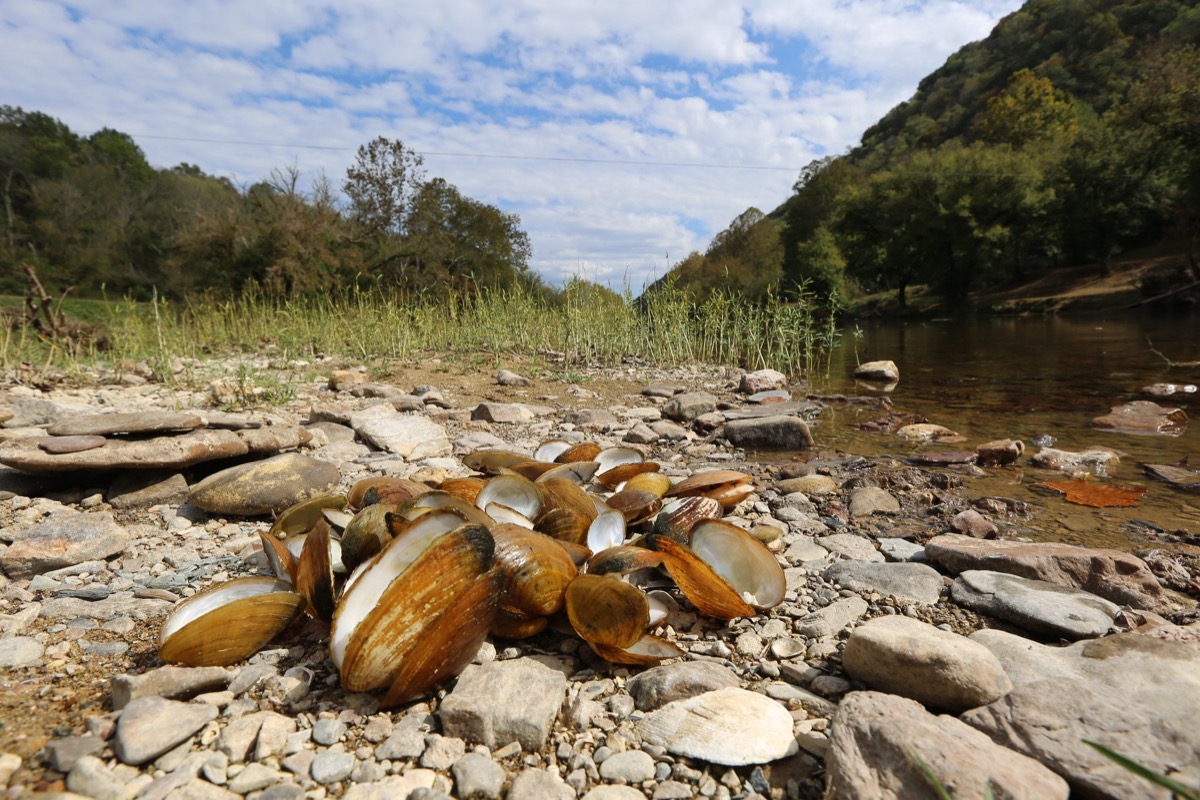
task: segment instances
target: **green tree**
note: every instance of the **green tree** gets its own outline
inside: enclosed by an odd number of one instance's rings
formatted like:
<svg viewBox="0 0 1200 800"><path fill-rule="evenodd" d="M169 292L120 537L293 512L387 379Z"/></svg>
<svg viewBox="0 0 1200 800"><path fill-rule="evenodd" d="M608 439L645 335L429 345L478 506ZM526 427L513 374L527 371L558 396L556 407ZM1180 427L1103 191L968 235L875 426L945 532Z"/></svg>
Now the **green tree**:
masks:
<svg viewBox="0 0 1200 800"><path fill-rule="evenodd" d="M424 182L423 157L399 141L380 136L358 149L355 163L349 167L343 189L349 201L351 218L371 235L402 234L412 202Z"/></svg>
<svg viewBox="0 0 1200 800"><path fill-rule="evenodd" d="M1056 89L1049 79L1036 76L1030 69L1022 69L1013 74L1003 91L988 100L987 110L976 127L982 140L995 144L1008 144L1017 148L1048 140L1070 140L1078 130L1077 112L1069 96Z"/></svg>

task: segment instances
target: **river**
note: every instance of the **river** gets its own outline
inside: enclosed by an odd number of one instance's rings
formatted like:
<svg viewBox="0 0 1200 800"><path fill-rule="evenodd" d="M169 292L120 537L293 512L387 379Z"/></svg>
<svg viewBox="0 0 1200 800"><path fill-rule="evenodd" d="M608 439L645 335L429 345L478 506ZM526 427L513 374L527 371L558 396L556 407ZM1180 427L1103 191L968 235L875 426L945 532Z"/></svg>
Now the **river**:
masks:
<svg viewBox="0 0 1200 800"><path fill-rule="evenodd" d="M854 394L869 393L851 377L857 363L890 358L900 367L900 382L889 394L896 410L913 411L968 438L965 443L949 445L911 444L892 434L861 430L861 423L881 416L880 409L836 405L822 415L814 431L819 447L863 456L892 455L902 457L923 449L962 450L999 437L1025 440L1026 454L1015 467L985 469L982 477L964 477L963 491L970 497L996 495L1029 503L1035 513L1015 531L1032 539L1134 550L1164 541L1160 531L1200 534L1200 493L1183 491L1148 477L1141 468L1142 463L1174 464L1189 456L1192 469L1200 469L1200 391L1156 399L1140 390L1153 383L1200 384L1200 367L1171 367L1163 356L1177 362L1200 360L1200 316L1126 314L1109 316L994 318L895 323L862 322L846 331L829 360L827 375L812 382L816 390ZM1029 440L1037 436L1052 436L1058 449L1080 450L1099 445L1122 452L1121 462L1099 479L1120 486L1147 486L1147 493L1135 507L1095 509L1072 504L1031 484L1064 476L1028 465L1028 457L1040 449ZM1153 400L1163 406L1183 408L1191 420L1181 435L1134 435L1091 428L1089 422L1117 405L1136 399Z"/></svg>

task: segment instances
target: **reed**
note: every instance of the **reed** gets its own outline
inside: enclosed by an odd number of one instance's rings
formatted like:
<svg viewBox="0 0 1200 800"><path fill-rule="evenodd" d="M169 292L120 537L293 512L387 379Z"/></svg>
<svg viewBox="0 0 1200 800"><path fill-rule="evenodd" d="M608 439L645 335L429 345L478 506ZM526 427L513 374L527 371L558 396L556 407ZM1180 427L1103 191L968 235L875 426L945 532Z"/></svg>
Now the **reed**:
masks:
<svg viewBox="0 0 1200 800"><path fill-rule="evenodd" d="M166 375L171 360L266 352L278 360L309 359L319 355L354 361L413 361L429 353L500 360L506 354L534 356L550 354L572 366L609 367L630 359L657 366L702 362L756 368L770 367L795 375L814 377L837 336L832 310L806 295L790 303L774 297L759 305L732 293L719 291L697 305L684 290L669 286L634 301L630 292L586 291L570 284L563 292L549 297L520 288L486 291L474 297L434 300L355 286L334 294L284 297L251 289L234 296L201 295L180 303L156 298L147 304L124 300L105 303L99 320L108 348L92 346L69 351L18 326L0 335L0 365L9 368L22 364L78 368L91 364L115 366L128 362L145 362Z"/></svg>

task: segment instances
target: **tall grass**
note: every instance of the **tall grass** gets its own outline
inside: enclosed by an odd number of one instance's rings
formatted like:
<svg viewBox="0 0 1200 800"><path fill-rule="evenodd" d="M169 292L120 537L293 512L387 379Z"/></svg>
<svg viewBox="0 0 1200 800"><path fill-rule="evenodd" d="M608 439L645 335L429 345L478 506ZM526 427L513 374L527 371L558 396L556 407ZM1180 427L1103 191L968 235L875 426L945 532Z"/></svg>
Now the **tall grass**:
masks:
<svg viewBox="0 0 1200 800"><path fill-rule="evenodd" d="M793 303L774 298L756 305L730 292L717 292L698 305L682 290L670 287L634 301L627 291L624 297L608 292L576 292L569 289L551 299L520 288L482 292L477 296L436 301L353 287L337 294L282 297L251 290L233 297L199 296L180 303L156 299L150 303L109 302L103 323L109 349L69 353L19 328L0 337L0 364L8 368L18 363L76 366L83 362L145 361L158 368L173 358L265 352L283 360L326 355L349 360L415 360L430 352L503 358L505 354L528 356L553 353L577 365L611 366L630 358L658 366L700 362L757 368L770 367L796 375L813 375L836 338L832 314L805 295Z"/></svg>

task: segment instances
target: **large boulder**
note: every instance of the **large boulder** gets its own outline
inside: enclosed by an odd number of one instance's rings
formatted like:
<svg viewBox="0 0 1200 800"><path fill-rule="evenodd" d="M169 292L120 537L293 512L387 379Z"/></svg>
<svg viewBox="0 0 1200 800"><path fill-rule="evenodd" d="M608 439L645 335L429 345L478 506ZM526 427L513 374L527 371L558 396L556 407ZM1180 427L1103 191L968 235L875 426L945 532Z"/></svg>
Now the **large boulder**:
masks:
<svg viewBox="0 0 1200 800"><path fill-rule="evenodd" d="M190 503L212 513L229 515L250 516L281 512L293 504L329 491L340 481L340 472L333 463L289 452L268 459L234 466L211 475L192 487L189 497Z"/></svg>

